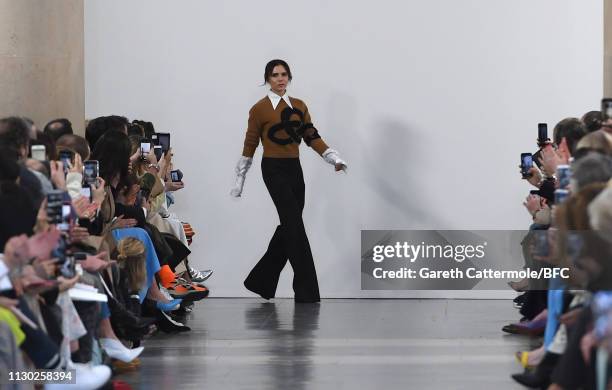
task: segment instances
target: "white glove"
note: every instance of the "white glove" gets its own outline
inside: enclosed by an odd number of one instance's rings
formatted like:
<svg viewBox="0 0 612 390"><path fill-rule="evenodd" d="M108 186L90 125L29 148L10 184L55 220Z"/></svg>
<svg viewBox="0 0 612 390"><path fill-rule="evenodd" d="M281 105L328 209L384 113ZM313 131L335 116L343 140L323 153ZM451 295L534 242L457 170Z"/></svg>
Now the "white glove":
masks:
<svg viewBox="0 0 612 390"><path fill-rule="evenodd" d="M235 171L236 175L235 184L231 191L230 190L230 195L234 197L240 197L243 189L246 174L250 167L252 163L252 157L241 156L236 166Z"/></svg>
<svg viewBox="0 0 612 390"><path fill-rule="evenodd" d="M329 148L323 152L322 156L324 160L330 164L335 166L337 164L342 164L342 169L346 174L347 166L347 165L345 161L341 159L337 151L333 149Z"/></svg>

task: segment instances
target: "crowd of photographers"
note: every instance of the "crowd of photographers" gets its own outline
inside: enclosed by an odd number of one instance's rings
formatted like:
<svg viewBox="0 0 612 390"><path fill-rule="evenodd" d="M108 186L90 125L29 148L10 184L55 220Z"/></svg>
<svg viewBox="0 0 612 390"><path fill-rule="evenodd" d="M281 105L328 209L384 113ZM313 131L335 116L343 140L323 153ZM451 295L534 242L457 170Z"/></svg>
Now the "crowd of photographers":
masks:
<svg viewBox="0 0 612 390"><path fill-rule="evenodd" d="M0 378L14 380L7 388L20 388L27 386L14 375L25 370L50 370L65 376L51 379L76 381L77 387L63 384L47 384L45 388L113 388L112 373L139 367L143 340L158 331L176 333L190 330L185 324L186 314L192 310L194 303L210 294L203 282L213 273L209 270L199 272L189 265L190 246L193 229L170 210L175 200L175 192L183 189L182 172L174 168L169 133L156 133L151 122L131 121L119 116L93 118L87 125L84 138L73 133L71 122L65 119L53 120L41 132L28 118L12 117L0 119L0 287Z"/></svg>
<svg viewBox="0 0 612 390"><path fill-rule="evenodd" d="M513 380L529 388L554 389L601 389L610 388L608 355L612 347L612 101L604 98L601 111L590 111L581 118L567 118L558 123L549 140L546 124L540 124L538 131L538 152L521 154L521 171L523 178L533 186L524 203L532 218L528 233L522 242L525 267L533 270L542 268L557 269L548 280L527 279L509 283L512 288L522 293L514 300L520 311L521 321L503 327L504 332L532 336L539 346L531 351L518 351L516 356L525 371L512 375Z"/></svg>

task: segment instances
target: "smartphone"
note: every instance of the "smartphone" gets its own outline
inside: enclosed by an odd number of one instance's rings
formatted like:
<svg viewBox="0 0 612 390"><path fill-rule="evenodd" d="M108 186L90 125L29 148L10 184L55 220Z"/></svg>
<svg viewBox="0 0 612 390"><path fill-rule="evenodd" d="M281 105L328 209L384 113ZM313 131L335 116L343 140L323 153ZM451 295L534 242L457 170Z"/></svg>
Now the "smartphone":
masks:
<svg viewBox="0 0 612 390"><path fill-rule="evenodd" d="M59 153L59 159L63 164L64 169L64 173L67 174L69 170L72 166L72 162L74 157L74 153L68 150L60 150Z"/></svg>
<svg viewBox="0 0 612 390"><path fill-rule="evenodd" d="M173 182L180 182L182 179L182 172L179 170L174 170L170 172L171 180Z"/></svg>
<svg viewBox="0 0 612 390"><path fill-rule="evenodd" d="M164 153L168 152L170 148L170 133L156 133L156 134L158 141L156 144L161 146Z"/></svg>
<svg viewBox="0 0 612 390"><path fill-rule="evenodd" d="M64 257L64 258L60 265L59 270L59 274L64 277L67 278L73 278L76 274L75 263L75 259L74 255L70 254L67 253Z"/></svg>
<svg viewBox="0 0 612 390"><path fill-rule="evenodd" d="M570 166L568 165L562 164L564 165L558 165L557 167L556 176L557 174L557 179L559 182L559 188L564 189L568 189L570 184L571 174Z"/></svg>
<svg viewBox="0 0 612 390"><path fill-rule="evenodd" d="M77 252L73 254L75 261L85 261L87 258L87 253L83 252Z"/></svg>
<svg viewBox="0 0 612 390"><path fill-rule="evenodd" d="M530 153L522 153L521 156L521 169L522 177L524 178L528 178L532 176L532 175L529 171L533 166L533 155Z"/></svg>
<svg viewBox="0 0 612 390"><path fill-rule="evenodd" d="M157 161L160 161L162 157L163 152L162 147L161 145L155 145L154 148L154 153L156 157Z"/></svg>
<svg viewBox="0 0 612 390"><path fill-rule="evenodd" d="M32 159L33 159L41 161L45 161L46 159L46 147L43 145L31 145L31 155Z"/></svg>
<svg viewBox="0 0 612 390"><path fill-rule="evenodd" d="M49 223L54 225L62 223L62 207L64 204L64 200L65 192L60 190L54 190L47 193L47 207L46 209L48 221Z"/></svg>
<svg viewBox="0 0 612 390"><path fill-rule="evenodd" d="M68 203L63 203L61 209L61 222L57 224L58 229L62 231L67 232L70 228L71 223L72 219L72 214L71 205Z"/></svg>
<svg viewBox="0 0 612 390"><path fill-rule="evenodd" d="M543 146L548 142L551 140L548 137L547 124L545 123L539 123L538 126L538 146L542 147Z"/></svg>
<svg viewBox="0 0 612 390"><path fill-rule="evenodd" d="M612 98L603 98L601 102L601 112L603 117L603 121L609 120L612 119Z"/></svg>
<svg viewBox="0 0 612 390"><path fill-rule="evenodd" d="M91 197L91 188L87 186L80 189L80 193L82 196L87 198L91 203L92 198Z"/></svg>
<svg viewBox="0 0 612 390"><path fill-rule="evenodd" d="M145 160L146 159L146 155L150 152L151 148L151 140L147 139L145 139L141 140L140 148L141 150L141 159Z"/></svg>
<svg viewBox="0 0 612 390"><path fill-rule="evenodd" d="M83 183L86 185L97 185L97 179L99 175L99 162L96 160L88 160L84 162L83 175Z"/></svg>

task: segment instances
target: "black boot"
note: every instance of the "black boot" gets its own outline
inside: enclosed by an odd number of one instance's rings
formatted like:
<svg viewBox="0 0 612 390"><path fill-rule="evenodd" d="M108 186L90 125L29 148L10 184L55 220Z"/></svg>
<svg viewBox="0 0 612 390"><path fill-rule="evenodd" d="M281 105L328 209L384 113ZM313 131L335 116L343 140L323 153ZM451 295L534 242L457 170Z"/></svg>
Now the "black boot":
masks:
<svg viewBox="0 0 612 390"><path fill-rule="evenodd" d="M559 359L559 355L554 353L546 352L545 356L534 372L526 370L520 374L513 374L511 377L517 382L525 387L546 389L550 384L551 375Z"/></svg>

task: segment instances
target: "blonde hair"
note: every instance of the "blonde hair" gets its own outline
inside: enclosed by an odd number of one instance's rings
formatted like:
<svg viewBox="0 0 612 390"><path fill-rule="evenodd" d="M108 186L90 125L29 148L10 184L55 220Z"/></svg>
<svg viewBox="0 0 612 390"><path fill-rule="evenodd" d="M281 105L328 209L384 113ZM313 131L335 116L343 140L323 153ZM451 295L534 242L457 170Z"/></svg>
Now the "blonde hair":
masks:
<svg viewBox="0 0 612 390"><path fill-rule="evenodd" d="M140 240L129 237L119 241L117 248L118 254L117 259L120 266L126 273L128 280L128 287L133 291L138 291L144 285L146 278L146 273L145 260L146 252L143 244Z"/></svg>

